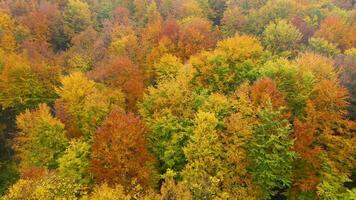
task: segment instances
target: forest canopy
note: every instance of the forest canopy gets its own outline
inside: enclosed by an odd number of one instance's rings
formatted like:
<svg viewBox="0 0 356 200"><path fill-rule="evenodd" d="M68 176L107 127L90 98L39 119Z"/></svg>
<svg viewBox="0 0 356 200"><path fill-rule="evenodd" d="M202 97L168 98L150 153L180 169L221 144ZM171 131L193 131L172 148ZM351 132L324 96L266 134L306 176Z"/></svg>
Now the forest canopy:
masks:
<svg viewBox="0 0 356 200"><path fill-rule="evenodd" d="M302 200L356 200L356 2L351 0L43 0L2 0L0 4L0 200L55 200L59 199L102 200Z"/></svg>

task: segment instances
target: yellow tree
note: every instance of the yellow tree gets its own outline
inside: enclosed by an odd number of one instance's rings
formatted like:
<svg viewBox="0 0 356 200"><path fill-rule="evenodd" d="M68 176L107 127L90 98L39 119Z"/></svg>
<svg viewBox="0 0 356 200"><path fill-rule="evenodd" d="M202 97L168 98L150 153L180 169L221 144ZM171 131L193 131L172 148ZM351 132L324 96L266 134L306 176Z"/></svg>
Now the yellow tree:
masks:
<svg viewBox="0 0 356 200"><path fill-rule="evenodd" d="M15 32L15 23L9 14L3 11L1 11L0 14L0 27L1 31L0 38L0 48L1 48L6 51L14 51L16 47Z"/></svg>
<svg viewBox="0 0 356 200"><path fill-rule="evenodd" d="M27 110L19 115L16 120L17 127L20 131L16 137L15 142L13 147L17 156L21 162L21 168L24 170L34 167L44 167L50 169L58 168L58 160L63 154L68 144L68 141L65 135L64 125L50 114L50 109L46 104L41 104L37 110Z"/></svg>
<svg viewBox="0 0 356 200"><path fill-rule="evenodd" d="M197 71L195 77L197 85L203 88L207 88L210 92L218 91L225 94L233 92L239 84L247 80L254 81L258 75L257 70L262 61L263 49L259 41L255 37L235 35L236 36L218 42L217 47L213 52L204 52L196 56L192 56L189 62Z"/></svg>
<svg viewBox="0 0 356 200"><path fill-rule="evenodd" d="M43 66L33 65L29 63L25 55L18 55L10 53L11 54L5 54L3 60L3 68L0 73L0 105L4 108L9 108L13 109L17 112L21 112L27 108L33 108L37 107L39 103L53 103L56 97L55 90L56 85L59 83L59 68L46 65Z"/></svg>
<svg viewBox="0 0 356 200"><path fill-rule="evenodd" d="M57 116L62 120L66 127L67 133L70 138L84 136L85 139L91 139L97 129L105 118L113 108L124 108L124 97L121 91L117 90L112 90L87 78L84 74L78 72L62 78L62 86L57 89L57 92L59 96L55 103L56 111Z"/></svg>

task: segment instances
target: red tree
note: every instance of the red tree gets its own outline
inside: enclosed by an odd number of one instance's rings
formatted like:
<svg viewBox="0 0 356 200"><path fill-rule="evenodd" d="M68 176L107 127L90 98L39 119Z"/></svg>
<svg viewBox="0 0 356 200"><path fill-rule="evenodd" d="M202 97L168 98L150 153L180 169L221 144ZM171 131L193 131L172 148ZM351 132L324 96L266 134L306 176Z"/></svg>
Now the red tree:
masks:
<svg viewBox="0 0 356 200"><path fill-rule="evenodd" d="M92 148L91 172L92 172L97 182L106 182L110 184L116 184L118 183L124 186L129 186L134 179L141 185L146 186L149 180L151 172L149 164L152 162L152 158L149 154L146 148L146 139L147 129L138 117L134 116L132 113L126 114L120 111L113 111L99 130L95 138Z"/></svg>
<svg viewBox="0 0 356 200"><path fill-rule="evenodd" d="M126 58L114 58L107 63L101 66L99 66L90 73L90 77L98 81L103 82L111 87L118 88L124 92L126 96L126 101L128 109L132 110L136 110L136 102L142 98L144 89L144 78L143 74L137 66L132 63L130 59Z"/></svg>
<svg viewBox="0 0 356 200"><path fill-rule="evenodd" d="M297 16L293 18L292 17L291 24L294 26L301 32L303 36L302 38L302 42L306 43L310 37L314 34L315 30L309 25L305 22L305 20Z"/></svg>

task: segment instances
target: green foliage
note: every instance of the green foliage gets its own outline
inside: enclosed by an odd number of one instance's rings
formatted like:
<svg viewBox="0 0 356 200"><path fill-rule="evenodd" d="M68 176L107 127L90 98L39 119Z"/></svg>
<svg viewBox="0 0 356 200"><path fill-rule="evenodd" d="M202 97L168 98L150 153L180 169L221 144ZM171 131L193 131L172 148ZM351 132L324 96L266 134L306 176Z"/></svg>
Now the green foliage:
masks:
<svg viewBox="0 0 356 200"><path fill-rule="evenodd" d="M259 111L258 116L260 121L257 127L254 128L254 134L248 146L249 156L251 159L251 165L249 169L254 181L261 187L264 193L264 197L268 199L272 195L276 194L276 190L292 186L291 185L292 171L292 164L297 155L292 151L293 141L290 136L291 130L291 126L287 120L282 118L282 110L274 111L270 108Z"/></svg>
<svg viewBox="0 0 356 200"><path fill-rule="evenodd" d="M330 43L327 41L321 38L314 38L314 37L309 39L309 48L313 51L317 53L319 53L328 56L334 56L340 53L340 50L334 44Z"/></svg>
<svg viewBox="0 0 356 200"><path fill-rule="evenodd" d="M219 120L224 118L225 117L230 115L234 110L232 104L226 96L216 93L214 93L207 97L203 103L201 104L200 109L201 111L214 113Z"/></svg>
<svg viewBox="0 0 356 200"><path fill-rule="evenodd" d="M4 195L5 191L13 184L14 184L19 177L19 174L16 163L12 161L1 161L0 164L0 196Z"/></svg>
<svg viewBox="0 0 356 200"><path fill-rule="evenodd" d="M256 200L273 199L310 200L314 199L339 200L356 199L355 180L355 122L351 120L354 108L356 39L354 0L88 0L5 0L0 2L0 107L0 165L0 195L6 193L3 199L54 200L64 199L181 200L201 199L212 200L229 199Z"/></svg>
<svg viewBox="0 0 356 200"><path fill-rule="evenodd" d="M164 79L168 79L175 78L177 75L180 68L183 68L183 65L179 59L179 58L169 54L167 54L162 56L158 63L155 64L155 71L157 75L157 79L159 80Z"/></svg>
<svg viewBox="0 0 356 200"><path fill-rule="evenodd" d="M295 116L304 116L304 110L306 105L306 101L309 99L312 92L315 80L314 75L307 71L303 71L294 64L285 59L279 59L275 61L269 61L261 68L261 72L262 76L266 76L272 78L276 83L278 88L285 96L290 108Z"/></svg>
<svg viewBox="0 0 356 200"><path fill-rule="evenodd" d="M348 197L352 197L349 199L353 199L351 198L356 196L355 195L354 191L347 190L345 186L344 187L344 183L350 181L350 179L342 172L335 171L336 169L332 167L329 163L324 163L322 170L321 169L322 175L322 179L320 183L318 184L317 189L317 195L321 198L327 200L331 200L348 199Z"/></svg>
<svg viewBox="0 0 356 200"><path fill-rule="evenodd" d="M255 38L248 36L241 36L237 35L235 36L221 41L217 44L217 48L212 52L204 52L199 55L194 56L190 59L190 63L196 70L196 74L194 78L199 87L206 88L211 92L220 92L226 94L233 92L237 86L246 80L252 81L257 79L258 75L258 71L257 69L262 60L263 53L263 49L258 40Z"/></svg>
<svg viewBox="0 0 356 200"><path fill-rule="evenodd" d="M88 170L89 165L90 149L90 145L87 143L83 141L77 140L71 140L63 156L58 160L59 164L59 172L60 176L74 180L79 183L86 184L90 182L90 178Z"/></svg>
<svg viewBox="0 0 356 200"><path fill-rule="evenodd" d="M261 35L265 27L270 23L276 20L285 19L285 20L289 20L297 11L297 7L295 1L285 0L268 0L266 4L260 8L256 10L252 8L250 12L247 16L246 24L245 29L248 33L257 35Z"/></svg>
<svg viewBox="0 0 356 200"><path fill-rule="evenodd" d="M14 147L13 147L21 161L21 165L23 169L30 167L45 167L49 169L54 169L58 167L58 160L63 154L68 144L68 140L65 136L64 125L50 114L50 109L46 104L41 104L37 110L27 110L19 115L16 120L16 125L20 131L16 137Z"/></svg>
<svg viewBox="0 0 356 200"><path fill-rule="evenodd" d="M191 133L191 126L192 122L189 120L183 120L173 116L169 113L153 120L151 123L154 123L151 128L152 132L149 136L149 140L152 146L151 149L154 154L159 158L162 163L161 166L162 170L170 168L179 171L185 166L186 160L182 148L186 145Z"/></svg>
<svg viewBox="0 0 356 200"><path fill-rule="evenodd" d="M80 72L85 72L90 70L92 66L90 60L90 59L83 57L85 56L78 55L74 55L74 56L67 60L67 67L69 68L68 71L73 72L79 71Z"/></svg>
<svg viewBox="0 0 356 200"><path fill-rule="evenodd" d="M191 71L185 71L185 69L181 69L176 78L171 80L171 79L159 81L156 87L149 87L140 106L140 114L141 114L151 130L151 132L148 136L149 140L149 147L156 156L161 165L161 170L164 171L169 168L179 171L183 168L186 162L182 149L186 144L191 134L192 121L193 115L193 107L192 103L193 97L192 90L191 92L189 82L192 75Z"/></svg>
<svg viewBox="0 0 356 200"><path fill-rule="evenodd" d="M65 32L69 35L73 35L78 33L86 29L91 23L91 15L88 4L84 1L80 0L69 0L65 9L63 13L64 27Z"/></svg>
<svg viewBox="0 0 356 200"><path fill-rule="evenodd" d="M94 4L90 6L93 8L90 8L94 11L96 20L95 21L94 26L99 29L104 27L105 20L109 20L112 19L112 15L113 11L119 3L123 3L122 2L121 0L105 0L98 2L99 1L92 3Z"/></svg>
<svg viewBox="0 0 356 200"><path fill-rule="evenodd" d="M266 48L270 50L274 53L277 54L281 53L294 54L297 50L298 52L299 44L300 39L301 41L302 36L298 29L293 26L286 21L284 20L278 20L280 21L270 23L266 28L263 33L263 43L266 47Z"/></svg>

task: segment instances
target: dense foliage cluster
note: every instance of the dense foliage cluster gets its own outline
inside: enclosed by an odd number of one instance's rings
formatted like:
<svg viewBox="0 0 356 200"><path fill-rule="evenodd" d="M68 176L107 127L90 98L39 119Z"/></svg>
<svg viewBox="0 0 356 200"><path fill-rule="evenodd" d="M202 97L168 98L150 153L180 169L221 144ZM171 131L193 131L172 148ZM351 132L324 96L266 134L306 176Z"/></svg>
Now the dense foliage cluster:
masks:
<svg viewBox="0 0 356 200"><path fill-rule="evenodd" d="M95 200L201 200L258 200L279 199L302 200L356 200L356 2L352 0L93 0L2 0L0 4L0 200L37 200L72 199Z"/></svg>

